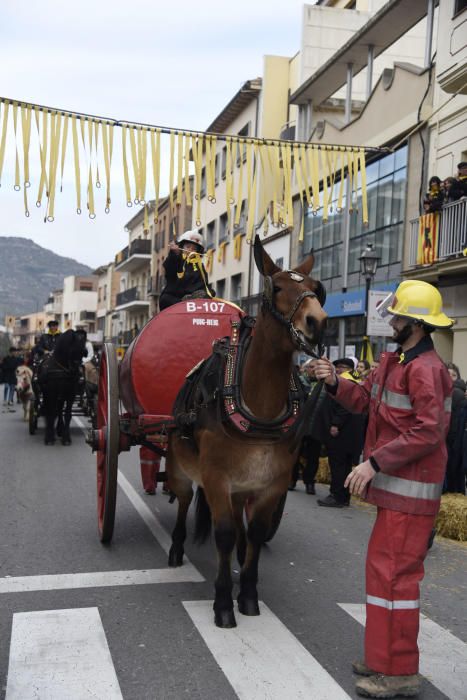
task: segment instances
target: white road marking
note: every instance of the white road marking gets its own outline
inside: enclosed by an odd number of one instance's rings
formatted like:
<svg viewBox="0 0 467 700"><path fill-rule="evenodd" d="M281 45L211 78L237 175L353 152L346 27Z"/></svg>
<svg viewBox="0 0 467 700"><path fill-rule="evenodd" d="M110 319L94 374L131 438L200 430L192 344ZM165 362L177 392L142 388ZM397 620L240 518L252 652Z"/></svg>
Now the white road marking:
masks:
<svg viewBox="0 0 467 700"><path fill-rule="evenodd" d="M418 640L420 652L420 673L424 676L435 686L451 700L465 700L467 684L467 644L436 623L425 616L421 614L419 638ZM360 624L365 625L366 615L366 609L364 604L339 604L342 609L357 620Z"/></svg>
<svg viewBox="0 0 467 700"><path fill-rule="evenodd" d="M6 700L81 700L92 698L105 698L109 700L122 700L122 696L99 613L97 608L74 609L14 613L6 695Z"/></svg>
<svg viewBox="0 0 467 700"><path fill-rule="evenodd" d="M157 517L144 501L120 470L118 472L118 484L141 517L163 550L168 554L172 543L171 537L163 527ZM185 554L183 568L190 566L198 577L197 581L200 582L206 580L202 576L190 562ZM73 418L79 427L86 433L87 428L79 417L74 416ZM187 579L192 581L193 579Z"/></svg>
<svg viewBox="0 0 467 700"><path fill-rule="evenodd" d="M0 578L0 593L19 593L36 591L74 589L113 586L142 585L165 583L201 582L205 580L192 564L185 564L181 567L141 570L132 570L63 574L39 575Z"/></svg>
<svg viewBox="0 0 467 700"><path fill-rule="evenodd" d="M348 700L349 696L272 612L264 603L260 603L261 615L253 617L244 616L237 612L236 616L238 628L232 629L220 629L214 625L213 618L212 601L185 601L183 604L203 639L240 700L282 700L286 698L293 700Z"/></svg>

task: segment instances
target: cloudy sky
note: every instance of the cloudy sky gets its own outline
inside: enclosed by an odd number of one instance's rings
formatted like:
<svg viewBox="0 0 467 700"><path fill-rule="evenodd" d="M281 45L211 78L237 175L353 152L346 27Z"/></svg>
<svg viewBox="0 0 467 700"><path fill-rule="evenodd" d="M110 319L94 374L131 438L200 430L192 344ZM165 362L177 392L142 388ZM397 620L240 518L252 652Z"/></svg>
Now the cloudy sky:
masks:
<svg viewBox="0 0 467 700"><path fill-rule="evenodd" d="M244 81L261 75L263 54L292 56L299 50L303 1L299 0L236 0L232 2L213 0L159 2L154 0L81 0L72 3L60 0L0 0L0 96L112 118L189 129L205 129L238 90ZM52 223L43 224L43 211L34 206L35 195L31 192L31 217L25 218L22 193L13 191L14 151L11 139L7 152L0 193L0 235L26 236L43 246L93 266L109 261L128 242L123 226L135 212L126 207L119 174L115 171L111 213L105 216L102 203L98 203L96 220L76 215L71 173L65 177L63 193L57 193L56 220ZM37 189L37 168L31 173L32 191Z"/></svg>

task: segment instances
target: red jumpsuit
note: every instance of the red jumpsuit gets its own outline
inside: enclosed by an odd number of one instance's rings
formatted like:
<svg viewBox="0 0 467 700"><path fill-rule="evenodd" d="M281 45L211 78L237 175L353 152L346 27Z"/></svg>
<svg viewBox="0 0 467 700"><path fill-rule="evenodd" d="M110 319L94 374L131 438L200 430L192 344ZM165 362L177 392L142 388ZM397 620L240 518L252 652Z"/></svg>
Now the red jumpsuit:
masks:
<svg viewBox="0 0 467 700"><path fill-rule="evenodd" d="M352 412L369 412L369 418L364 450L364 459L369 459L377 472L368 486L366 500L378 507L376 521L369 541L366 566L366 599L365 661L368 667L386 675L412 675L418 672L419 656L417 642L419 623L419 584L424 574L423 564L431 531L439 508L447 458L446 437L449 425L452 383L446 368L434 349L432 339L428 336L404 354L383 352L379 368L373 371L362 385L340 378L334 398Z"/></svg>

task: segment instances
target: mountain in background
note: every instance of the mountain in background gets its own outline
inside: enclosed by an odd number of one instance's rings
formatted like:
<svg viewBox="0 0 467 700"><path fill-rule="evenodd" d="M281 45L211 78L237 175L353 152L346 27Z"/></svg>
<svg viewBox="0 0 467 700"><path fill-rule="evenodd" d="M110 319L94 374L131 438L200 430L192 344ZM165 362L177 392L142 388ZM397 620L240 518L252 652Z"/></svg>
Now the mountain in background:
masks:
<svg viewBox="0 0 467 700"><path fill-rule="evenodd" d="M62 288L64 277L71 275L86 275L91 273L91 268L72 259L58 255L26 238L0 236L0 324L4 323L4 319L7 314L18 316L42 310L52 290Z"/></svg>

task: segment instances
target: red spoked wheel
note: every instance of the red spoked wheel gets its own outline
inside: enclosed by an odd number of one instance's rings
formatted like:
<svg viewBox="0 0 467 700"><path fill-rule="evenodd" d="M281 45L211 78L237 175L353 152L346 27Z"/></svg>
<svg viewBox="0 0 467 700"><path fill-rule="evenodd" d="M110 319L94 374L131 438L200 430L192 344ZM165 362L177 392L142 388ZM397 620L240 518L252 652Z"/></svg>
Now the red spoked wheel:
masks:
<svg viewBox="0 0 467 700"><path fill-rule="evenodd" d="M118 367L115 349L113 343L106 343L103 348L100 366L98 386L97 413L97 429L99 436L99 443L97 451L97 504L98 526L101 542L106 543L111 541L113 533L115 518L117 487L118 461L120 432L118 404L119 400L118 385Z"/></svg>

